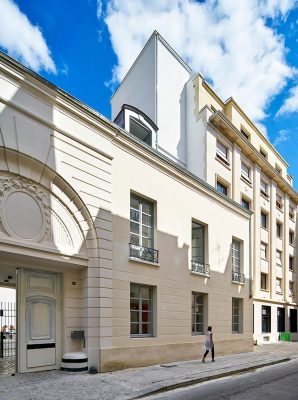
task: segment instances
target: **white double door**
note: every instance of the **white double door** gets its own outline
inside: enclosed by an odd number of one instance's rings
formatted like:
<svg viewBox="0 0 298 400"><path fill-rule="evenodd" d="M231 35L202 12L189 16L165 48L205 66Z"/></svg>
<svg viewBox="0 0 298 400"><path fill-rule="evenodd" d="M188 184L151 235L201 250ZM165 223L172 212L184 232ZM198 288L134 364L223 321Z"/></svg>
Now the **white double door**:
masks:
<svg viewBox="0 0 298 400"><path fill-rule="evenodd" d="M61 294L61 278L60 274L19 268L17 272L18 334L18 372L25 372L55 369L60 368L61 356L61 331L62 327L61 322L62 313Z"/></svg>

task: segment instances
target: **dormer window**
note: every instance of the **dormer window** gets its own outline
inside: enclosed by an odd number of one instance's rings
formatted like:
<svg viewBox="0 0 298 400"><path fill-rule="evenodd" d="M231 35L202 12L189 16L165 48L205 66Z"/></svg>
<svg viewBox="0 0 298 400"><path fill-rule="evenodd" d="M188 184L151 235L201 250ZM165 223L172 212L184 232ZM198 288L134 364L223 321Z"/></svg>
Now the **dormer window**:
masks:
<svg viewBox="0 0 298 400"><path fill-rule="evenodd" d="M243 136L248 140L250 139L250 136L248 132L242 128L241 127L240 131Z"/></svg>
<svg viewBox="0 0 298 400"><path fill-rule="evenodd" d="M152 133L142 122L131 116L130 115L129 126L129 132L144 142L150 145L152 145Z"/></svg>
<svg viewBox="0 0 298 400"><path fill-rule="evenodd" d="M261 148L260 149L260 153L262 156L262 158L263 156L266 160L268 156L266 151Z"/></svg>
<svg viewBox="0 0 298 400"><path fill-rule="evenodd" d="M157 137L156 138L158 128L154 122L142 111L133 106L124 103L120 112L115 119L114 122L123 129L129 133L143 142L151 146L156 143Z"/></svg>

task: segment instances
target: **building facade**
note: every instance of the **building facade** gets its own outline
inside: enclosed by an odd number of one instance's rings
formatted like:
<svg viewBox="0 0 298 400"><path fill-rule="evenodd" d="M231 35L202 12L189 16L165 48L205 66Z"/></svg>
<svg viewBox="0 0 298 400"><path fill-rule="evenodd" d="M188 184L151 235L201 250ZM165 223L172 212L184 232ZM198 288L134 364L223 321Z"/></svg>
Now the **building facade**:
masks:
<svg viewBox="0 0 298 400"><path fill-rule="evenodd" d="M158 33L154 32L111 100L112 108L112 116L115 121L141 140L146 136L147 143L215 188L225 196L233 200L244 208L253 211L251 232L252 291L254 302L254 340L258 343L279 341L280 332L291 331L293 341L297 339L297 319L296 228L298 196L293 187L293 179L287 172L288 164L232 98L222 101L199 73L195 74L191 70ZM144 114L150 117L150 123L144 124ZM149 88L146 76L151 76ZM139 96L146 92L151 94L147 96ZM131 120L138 121L139 127L135 128L136 123Z"/></svg>
<svg viewBox="0 0 298 400"><path fill-rule="evenodd" d="M177 162L178 152L174 158L168 155L170 151L152 148L152 137L157 143L159 131L155 115L143 111L134 104L121 107L118 124L131 118L130 133L24 67L1 52L0 64L0 286L15 287L17 294L17 372L27 372L60 368L63 354L83 350L88 358L88 366L103 371L202 357L205 330L209 324L214 328L217 354L248 351L253 348L252 261L252 245L250 233L253 224L252 213ZM188 69L181 63L183 78Z"/></svg>

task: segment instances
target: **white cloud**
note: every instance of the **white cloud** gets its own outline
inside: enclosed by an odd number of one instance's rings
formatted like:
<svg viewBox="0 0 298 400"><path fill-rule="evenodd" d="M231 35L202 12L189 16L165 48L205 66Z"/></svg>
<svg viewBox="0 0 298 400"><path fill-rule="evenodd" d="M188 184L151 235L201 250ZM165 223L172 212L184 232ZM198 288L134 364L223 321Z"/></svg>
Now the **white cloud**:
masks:
<svg viewBox="0 0 298 400"><path fill-rule="evenodd" d="M298 86L294 86L296 87L292 87L290 91L290 95L284 102L279 110L277 114L277 116L298 111Z"/></svg>
<svg viewBox="0 0 298 400"><path fill-rule="evenodd" d="M114 67L113 80L122 80L129 68L151 34L156 29L195 71L199 70L208 79L212 81L214 89L224 100L232 95L254 121L261 121L265 116L266 108L273 97L282 91L288 80L294 73L294 69L287 65L285 58L286 50L283 37L267 25L267 19L271 18L275 21L286 18L290 10L296 6L296 0L226 0L222 1L208 0L201 2L190 0L108 0L104 14L105 21L110 33L113 48L118 58L118 64Z"/></svg>
<svg viewBox="0 0 298 400"><path fill-rule="evenodd" d="M32 25L31 23L25 14L21 12L17 5L11 0L0 0L0 46L7 50L8 54L20 60L22 63L36 71L38 71L43 68L49 72L56 73L56 68L45 40L39 27Z"/></svg>
<svg viewBox="0 0 298 400"><path fill-rule="evenodd" d="M290 134L287 130L283 129L278 132L277 136L274 141L273 144L274 146L278 146L279 144L283 142L287 142L290 138Z"/></svg>

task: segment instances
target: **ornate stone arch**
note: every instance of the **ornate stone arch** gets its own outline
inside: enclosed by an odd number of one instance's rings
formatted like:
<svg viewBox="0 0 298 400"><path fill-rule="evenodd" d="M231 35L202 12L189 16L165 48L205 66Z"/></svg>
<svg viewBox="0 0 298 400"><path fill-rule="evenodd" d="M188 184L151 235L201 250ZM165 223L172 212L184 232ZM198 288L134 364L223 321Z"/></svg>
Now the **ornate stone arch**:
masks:
<svg viewBox="0 0 298 400"><path fill-rule="evenodd" d="M69 256L80 255L89 256L89 239L96 239L94 224L87 208L79 195L62 176L47 165L23 153L2 147L0 151L0 205L0 238L10 239L16 243L24 243L45 250L50 249ZM93 245L92 254L96 251Z"/></svg>

